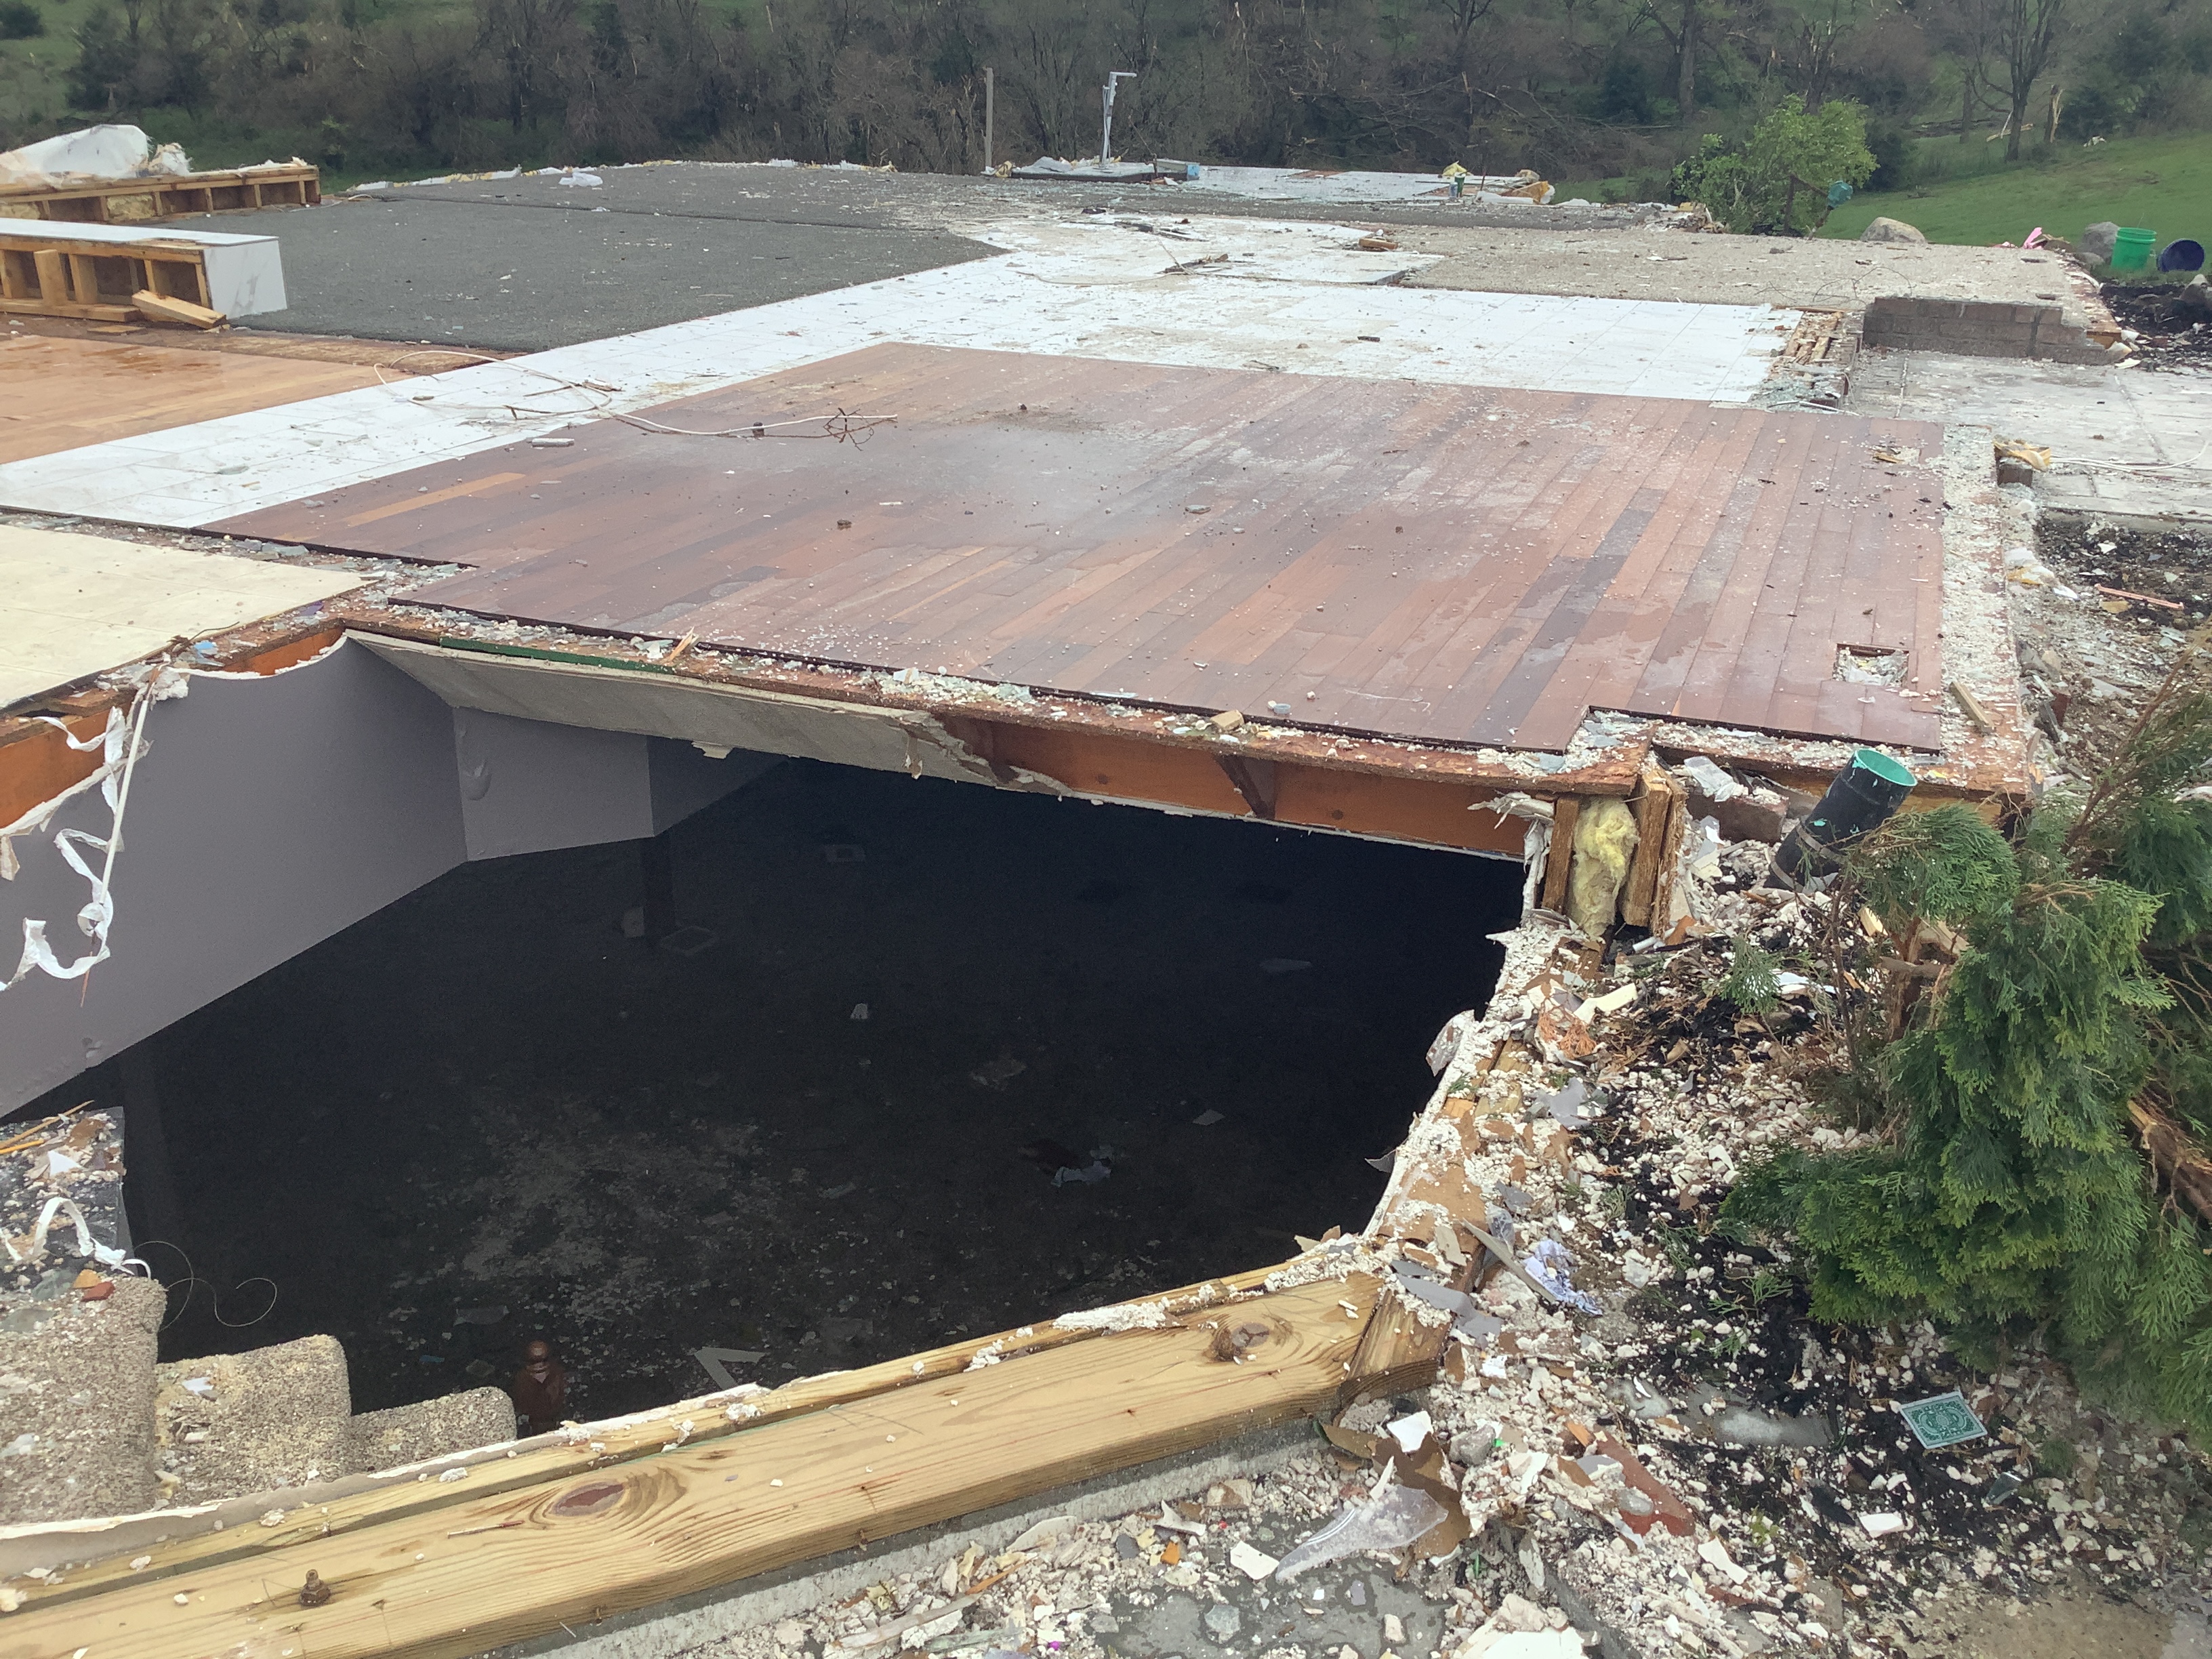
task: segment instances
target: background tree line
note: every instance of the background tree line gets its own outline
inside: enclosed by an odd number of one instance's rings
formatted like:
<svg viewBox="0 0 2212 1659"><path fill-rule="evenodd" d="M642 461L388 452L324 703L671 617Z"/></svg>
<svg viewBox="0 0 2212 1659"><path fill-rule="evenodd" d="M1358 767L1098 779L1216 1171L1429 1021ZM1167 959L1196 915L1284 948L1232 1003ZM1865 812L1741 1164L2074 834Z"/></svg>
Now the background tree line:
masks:
<svg viewBox="0 0 2212 1659"><path fill-rule="evenodd" d="M82 22L66 88L75 112L114 118L175 111L193 122L248 128L342 173L687 156L890 163L907 170L971 171L983 165L983 66L996 69L999 158L1083 155L1097 146L1100 81L1109 68L1136 70L1116 110L1117 150L1257 164L1536 169L1555 179L1627 176L1654 197L1706 131L1743 132L1794 96L1808 112L1846 99L1864 108L1877 188L1910 182L1914 136L1947 127L1971 144L2004 127L2012 152L2027 140L2113 136L2142 125L2212 125L2212 0L741 0L734 11L695 0L445 0L389 10L402 0L113 0Z"/></svg>

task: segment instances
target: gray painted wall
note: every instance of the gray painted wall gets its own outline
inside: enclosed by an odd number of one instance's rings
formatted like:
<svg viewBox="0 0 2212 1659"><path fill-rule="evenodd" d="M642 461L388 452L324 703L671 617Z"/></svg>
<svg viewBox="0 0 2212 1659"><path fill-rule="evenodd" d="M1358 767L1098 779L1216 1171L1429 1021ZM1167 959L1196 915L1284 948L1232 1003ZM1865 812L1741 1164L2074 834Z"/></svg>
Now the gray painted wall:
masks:
<svg viewBox="0 0 2212 1659"><path fill-rule="evenodd" d="M38 971L0 995L0 1112L21 1105L468 860L651 836L758 775L775 757L740 753L714 763L687 744L457 710L357 644L348 642L316 661L272 677L234 680L195 677L186 697L155 706L131 788L115 878L112 955L84 980L58 981ZM20 876L0 888L0 949L12 971L26 916L44 918L57 955L69 961L89 947L74 922L89 890L63 862L48 832L16 841ZM105 835L109 813L96 791L76 800L57 822Z"/></svg>

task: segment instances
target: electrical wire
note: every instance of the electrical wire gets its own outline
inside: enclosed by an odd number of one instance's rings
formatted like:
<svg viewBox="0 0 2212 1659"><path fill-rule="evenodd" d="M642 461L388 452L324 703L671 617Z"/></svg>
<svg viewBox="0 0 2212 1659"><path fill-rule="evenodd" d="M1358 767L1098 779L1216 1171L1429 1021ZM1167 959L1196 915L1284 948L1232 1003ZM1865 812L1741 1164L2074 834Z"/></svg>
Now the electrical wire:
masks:
<svg viewBox="0 0 2212 1659"><path fill-rule="evenodd" d="M149 1239L137 1247L143 1250L158 1245L173 1250L185 1262L185 1276L173 1282L164 1281L164 1289L173 1293L181 1285L185 1291L184 1300L158 1328L164 1332L181 1319L188 1310L196 1287L204 1285L209 1289L212 1314L217 1322L230 1329L244 1329L264 1321L271 1315L280 1296L277 1283L266 1276L253 1276L234 1285L234 1294L257 1282L270 1285L270 1301L261 1312L248 1321L234 1321L225 1318L221 1310L220 1296L212 1282L198 1276L187 1254L180 1246L165 1239Z"/></svg>
<svg viewBox="0 0 2212 1659"><path fill-rule="evenodd" d="M588 402L584 409L565 411L525 409L513 404L480 404L475 407L503 409L513 419L542 419L562 414L600 414L653 434L709 438L804 438L859 443L876 427L896 421L896 415L864 415L840 408L830 416L810 416L771 422L755 422L711 431L675 427L609 407L609 400L621 388L603 381L572 380L516 361L449 348L425 348L400 354L373 367L382 386L395 385L383 372L419 357L465 357L479 364L502 366L550 382L545 392L567 391L580 393ZM819 426L819 431L791 432L782 428Z"/></svg>

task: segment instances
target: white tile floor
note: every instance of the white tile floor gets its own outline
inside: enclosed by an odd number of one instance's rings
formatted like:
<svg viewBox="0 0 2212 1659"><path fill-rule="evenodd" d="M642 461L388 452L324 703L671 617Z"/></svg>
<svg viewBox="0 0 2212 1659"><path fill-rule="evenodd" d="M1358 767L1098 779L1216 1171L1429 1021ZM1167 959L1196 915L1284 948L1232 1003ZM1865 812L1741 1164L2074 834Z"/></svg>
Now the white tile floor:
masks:
<svg viewBox="0 0 2212 1659"><path fill-rule="evenodd" d="M999 257L389 386L343 393L0 465L0 506L185 527L560 428L609 410L633 411L888 340L1137 362L1739 403L1756 392L1795 315L1764 307L1510 295L1376 285L1409 258L1352 252L1355 228L1199 219L1205 242L1175 242L1114 228L1013 226L991 239L1014 250ZM1171 258L1193 252L1229 252L1236 278L1158 275Z"/></svg>

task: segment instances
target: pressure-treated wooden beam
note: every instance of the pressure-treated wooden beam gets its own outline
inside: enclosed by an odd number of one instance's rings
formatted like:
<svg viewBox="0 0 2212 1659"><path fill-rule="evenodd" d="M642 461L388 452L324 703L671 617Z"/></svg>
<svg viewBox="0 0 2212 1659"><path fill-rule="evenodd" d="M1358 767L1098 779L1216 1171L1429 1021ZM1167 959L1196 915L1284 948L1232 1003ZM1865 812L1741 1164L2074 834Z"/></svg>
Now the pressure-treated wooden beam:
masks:
<svg viewBox="0 0 2212 1659"><path fill-rule="evenodd" d="M134 1549L70 1569L63 1583L35 1591L40 1606L97 1594L116 1584L203 1571L234 1560L264 1558L303 1541L441 1510L494 1493L559 1482L586 1471L656 1454L679 1439L691 1446L793 1417L842 1407L962 1375L973 1368L1102 1339L1100 1325L1080 1322L1069 1326L1040 1325L962 1341L868 1367L800 1378L763 1394L704 1395L562 1435L537 1437L473 1466L464 1481L416 1480L410 1474L369 1490L295 1507L279 1525L199 1531L161 1544L141 1569L125 1564ZM1237 1298L1257 1294L1279 1267L1271 1266L1160 1293L1144 1301L1173 1318L1205 1320ZM100 1546L94 1534L86 1539L88 1553Z"/></svg>
<svg viewBox="0 0 2212 1659"><path fill-rule="evenodd" d="M1374 1282L1323 1280L1148 1328L1109 1334L696 1443L681 1437L659 1453L505 1492L469 1493L445 1507L301 1537L281 1548L180 1573L132 1575L75 1600L40 1600L0 1622L0 1659L42 1659L85 1648L103 1659L239 1654L262 1659L368 1659L368 1655L450 1659L715 1586L1336 1407L1358 1382L1354 1364L1376 1306ZM1215 1358L1220 1319L1267 1326L1268 1336L1238 1360ZM331 1590L326 1602L304 1608L298 1596L309 1569ZM1407 1357L1395 1341L1386 1349L1396 1375Z"/></svg>

